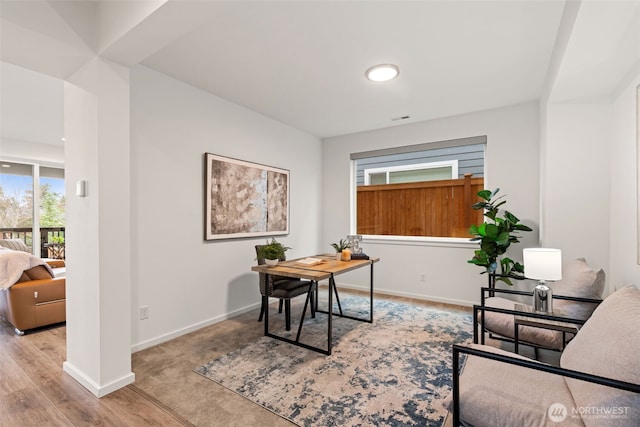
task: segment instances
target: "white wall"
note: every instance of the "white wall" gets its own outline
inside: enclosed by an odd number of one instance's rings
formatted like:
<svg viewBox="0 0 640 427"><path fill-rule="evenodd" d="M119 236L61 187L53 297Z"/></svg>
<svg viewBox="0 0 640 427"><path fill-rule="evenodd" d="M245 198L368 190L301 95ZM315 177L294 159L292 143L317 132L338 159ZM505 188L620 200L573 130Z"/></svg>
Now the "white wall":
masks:
<svg viewBox="0 0 640 427"><path fill-rule="evenodd" d="M380 130L330 138L323 141L323 203L326 207L323 214L322 250L330 250L329 244L350 233L350 228L350 153L481 135L487 135L486 168L485 186L492 189L498 187L508 196L506 208L520 218L522 222L532 227L534 232L525 234L521 244L514 246L510 253L511 258L521 260L521 248L529 246L537 246L538 234L539 164L538 160L539 122L538 104L534 102L505 108L387 128ZM468 263L476 246L468 243L444 244L368 241L362 246L367 254L382 258L375 268L375 289L388 293L468 305L479 301L479 288L486 285L486 276L478 274L483 270ZM368 274L355 272L348 276L339 276L336 281L353 286L367 286ZM427 282L420 282L421 272L426 273Z"/></svg>
<svg viewBox="0 0 640 427"><path fill-rule="evenodd" d="M547 140L545 160L543 196L544 214L544 229L542 237L543 246L563 249L563 260L585 258L591 267L604 269L609 274L609 237L610 169L609 164L611 152L610 140L611 126L611 106L607 104L548 104L547 109Z"/></svg>
<svg viewBox="0 0 640 427"><path fill-rule="evenodd" d="M290 235L275 238L293 248L286 254L291 257L313 254L319 250L321 172L322 168L320 141L314 137L143 67L134 67L131 73L131 135L132 213L132 344L135 351L258 306L260 299L256 274L249 270L255 259L254 245L265 242L264 238L203 242L203 153L208 152L282 168L290 170ZM141 305L149 305L149 320L139 320L138 310Z"/></svg>
<svg viewBox="0 0 640 427"><path fill-rule="evenodd" d="M610 235L609 282L609 289L613 290L630 283L640 287L640 267L638 263L638 251L637 166L637 149L636 138L640 138L636 130L640 105L636 106L636 88L640 83L640 73L632 82L625 87L613 103L612 134L606 147L611 151L610 210L610 220L608 231Z"/></svg>

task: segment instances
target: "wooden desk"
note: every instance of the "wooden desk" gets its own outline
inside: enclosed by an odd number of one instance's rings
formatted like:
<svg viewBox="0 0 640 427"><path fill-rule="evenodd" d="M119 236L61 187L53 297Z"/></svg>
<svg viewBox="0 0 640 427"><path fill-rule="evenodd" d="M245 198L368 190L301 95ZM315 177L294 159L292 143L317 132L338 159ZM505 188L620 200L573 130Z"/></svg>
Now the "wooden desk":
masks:
<svg viewBox="0 0 640 427"><path fill-rule="evenodd" d="M332 320L333 316L348 318L354 320L373 323L373 265L380 260L374 257L366 260L336 261L335 255L323 254L312 256L323 260L321 264L311 266L303 265L297 262L299 259L280 262L275 266L257 265L252 267L251 271L267 274L266 280L269 280L269 275L275 275L296 278L318 282L322 280L329 280L328 295L328 305L329 311L316 310L316 312L328 314L327 329L327 348L325 349L301 343L300 338L306 312L310 298L312 286L310 284L295 340L269 333L269 324L268 295L263 296L263 301L266 308L264 320L264 335L328 355L332 352ZM360 318L344 315L340 303L334 277L339 274L358 269L370 265L370 309L369 318ZM333 297L334 293L338 307L338 313L333 312Z"/></svg>

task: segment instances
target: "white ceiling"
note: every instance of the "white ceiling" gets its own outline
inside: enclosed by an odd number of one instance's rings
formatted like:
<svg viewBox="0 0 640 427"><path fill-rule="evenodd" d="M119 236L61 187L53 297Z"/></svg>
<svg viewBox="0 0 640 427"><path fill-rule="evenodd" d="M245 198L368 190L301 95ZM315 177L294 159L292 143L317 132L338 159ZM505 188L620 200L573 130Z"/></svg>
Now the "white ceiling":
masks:
<svg viewBox="0 0 640 427"><path fill-rule="evenodd" d="M327 137L527 102L539 98L545 82L564 7L564 1L481 1L179 1L46 1L12 2L3 0L0 4L1 25L0 60L64 79L97 51L103 56L128 65L141 64L314 135ZM571 40L571 64L564 60L558 79L568 88L562 98L572 98L581 89L572 87L572 76L583 73L593 49L612 49L631 29L628 17L638 13L638 1L630 1L610 12L583 4L580 9L592 10L592 19L576 24L576 32L585 35L580 41ZM13 85L2 75L2 135L7 128L14 137L25 124L4 112L14 110L14 100L5 89ZM371 83L364 78L364 71L373 64L392 62L400 67L400 77L388 83ZM640 57L630 54L633 44L615 55L615 62L629 69ZM26 122L30 126L45 127L46 121L39 118ZM44 104L50 100L42 96L25 102ZM395 122L391 119L409 115L411 119ZM610 91L610 84L593 90ZM616 72L602 66L603 74ZM597 17L605 14L604 25Z"/></svg>

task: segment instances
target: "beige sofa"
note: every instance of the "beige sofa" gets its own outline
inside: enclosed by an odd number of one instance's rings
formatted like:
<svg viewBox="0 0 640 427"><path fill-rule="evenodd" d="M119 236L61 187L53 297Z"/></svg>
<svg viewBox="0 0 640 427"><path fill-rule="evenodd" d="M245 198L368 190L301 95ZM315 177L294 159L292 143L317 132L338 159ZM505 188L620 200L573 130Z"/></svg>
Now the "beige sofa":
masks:
<svg viewBox="0 0 640 427"><path fill-rule="evenodd" d="M631 285L615 292L603 301L565 349L560 360L560 367L551 366L489 346L475 345L454 347L454 369L453 390L449 408L453 414L453 425L494 426L577 426L602 427L637 426L640 419L640 309L640 290ZM461 355L466 355L462 372L458 375L462 361Z"/></svg>

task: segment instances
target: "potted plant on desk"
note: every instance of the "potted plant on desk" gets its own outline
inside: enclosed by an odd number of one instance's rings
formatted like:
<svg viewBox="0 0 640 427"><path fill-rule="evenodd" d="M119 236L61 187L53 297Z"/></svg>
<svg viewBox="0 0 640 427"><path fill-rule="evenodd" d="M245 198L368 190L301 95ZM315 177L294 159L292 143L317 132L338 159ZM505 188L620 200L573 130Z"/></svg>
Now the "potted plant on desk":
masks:
<svg viewBox="0 0 640 427"><path fill-rule="evenodd" d="M336 260L349 261L351 257L350 245L348 241L344 239L340 239L339 243L332 243L331 245L336 251Z"/></svg>
<svg viewBox="0 0 640 427"><path fill-rule="evenodd" d="M266 264L272 266L277 264L279 260L285 260L285 252L291 248L283 246L280 242L277 242L273 237L270 243L268 240L266 244L258 247L257 255L258 259L264 259Z"/></svg>

